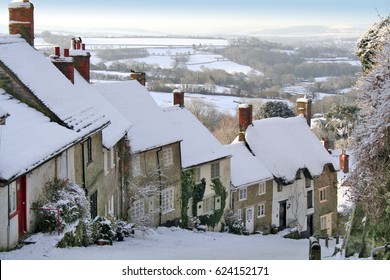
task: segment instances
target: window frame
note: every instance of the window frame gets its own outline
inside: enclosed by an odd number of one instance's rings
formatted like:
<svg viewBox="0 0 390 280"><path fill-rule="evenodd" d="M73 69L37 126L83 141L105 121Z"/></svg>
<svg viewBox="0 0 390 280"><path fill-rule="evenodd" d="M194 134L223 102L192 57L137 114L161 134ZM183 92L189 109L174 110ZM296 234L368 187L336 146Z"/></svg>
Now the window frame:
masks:
<svg viewBox="0 0 390 280"><path fill-rule="evenodd" d="M165 167L169 167L173 165L173 151L172 147L166 147L162 149L163 153L163 166Z"/></svg>
<svg viewBox="0 0 390 280"><path fill-rule="evenodd" d="M220 178L220 162L215 162L210 164L210 176L211 180L218 179Z"/></svg>
<svg viewBox="0 0 390 280"><path fill-rule="evenodd" d="M239 191L239 195L238 193L239 199L239 201L243 201L247 200L247 198L248 192L247 187L243 187L245 188L240 188Z"/></svg>
<svg viewBox="0 0 390 280"><path fill-rule="evenodd" d="M259 183L258 195L265 195L266 193L266 182L263 182Z"/></svg>
<svg viewBox="0 0 390 280"><path fill-rule="evenodd" d="M161 192L161 210L160 210L162 214L165 214L175 210L174 206L174 199L175 195L174 191L174 187L170 187L163 189Z"/></svg>
<svg viewBox="0 0 390 280"><path fill-rule="evenodd" d="M266 215L266 203L264 202L262 202L258 204L257 207L257 217L260 218L265 217Z"/></svg>

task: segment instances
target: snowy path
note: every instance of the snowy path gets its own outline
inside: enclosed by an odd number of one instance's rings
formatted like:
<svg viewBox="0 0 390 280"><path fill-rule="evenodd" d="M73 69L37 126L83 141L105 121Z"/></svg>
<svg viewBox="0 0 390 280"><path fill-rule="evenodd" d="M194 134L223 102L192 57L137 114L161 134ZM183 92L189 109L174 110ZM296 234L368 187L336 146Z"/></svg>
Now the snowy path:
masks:
<svg viewBox="0 0 390 280"><path fill-rule="evenodd" d="M298 240L286 239L279 235L262 235L240 236L226 233L204 232L193 232L176 228L159 228L155 230L150 230L146 233L137 232L134 238L127 237L124 242L114 242L112 246L92 246L85 248L73 248L59 249L54 247L59 238L55 234L50 236L39 234L34 236L36 243L24 246L20 249L9 252L0 253L0 260L42 260L46 259L63 260L153 260L265 260L308 260L308 239ZM334 250L334 244L328 249L322 248L323 259L340 259L340 255L336 258L329 258Z"/></svg>

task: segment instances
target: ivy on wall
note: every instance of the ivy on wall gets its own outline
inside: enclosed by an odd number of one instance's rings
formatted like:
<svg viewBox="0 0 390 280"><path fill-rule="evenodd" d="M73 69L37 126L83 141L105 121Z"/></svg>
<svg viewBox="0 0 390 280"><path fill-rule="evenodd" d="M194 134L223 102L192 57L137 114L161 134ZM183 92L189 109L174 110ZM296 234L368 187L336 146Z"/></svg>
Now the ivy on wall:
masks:
<svg viewBox="0 0 390 280"><path fill-rule="evenodd" d="M186 170L182 172L182 192L181 199L182 197L181 214L181 226L186 229L188 225L188 220L187 207L192 207L192 213L196 216L198 203L202 201L203 199L206 188L206 179L202 178L201 182L195 185L194 170ZM228 193L223 185L219 179L213 179L211 187L215 193L215 197L220 197L221 201L220 209L214 211L212 214L203 215L198 217L202 224L213 227L219 223L224 213L225 206ZM188 205L188 204L192 197L192 205Z"/></svg>

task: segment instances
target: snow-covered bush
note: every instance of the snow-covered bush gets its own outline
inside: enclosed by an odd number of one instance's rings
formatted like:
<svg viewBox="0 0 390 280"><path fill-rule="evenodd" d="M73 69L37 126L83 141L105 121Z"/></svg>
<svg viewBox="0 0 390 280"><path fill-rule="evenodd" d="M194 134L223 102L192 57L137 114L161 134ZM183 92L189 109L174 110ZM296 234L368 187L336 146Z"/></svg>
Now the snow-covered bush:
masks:
<svg viewBox="0 0 390 280"><path fill-rule="evenodd" d="M45 185L41 199L34 203L32 208L37 212L37 230L44 232L53 232L57 230L58 226L58 213L56 209L60 209L60 227L62 231L67 225L75 223L88 217L89 215L89 203L83 190L77 184L67 181L55 179L47 182Z"/></svg>
<svg viewBox="0 0 390 280"><path fill-rule="evenodd" d="M229 210L225 216L226 225L228 229L228 232L241 235L242 234L243 234L246 229L244 224L242 220L240 219L239 218L238 213L233 211L234 210Z"/></svg>
<svg viewBox="0 0 390 280"><path fill-rule="evenodd" d="M92 231L92 236L95 243L97 243L100 241L108 242L111 246L116 234L116 233L113 229L111 221L104 217L98 216L93 220Z"/></svg>

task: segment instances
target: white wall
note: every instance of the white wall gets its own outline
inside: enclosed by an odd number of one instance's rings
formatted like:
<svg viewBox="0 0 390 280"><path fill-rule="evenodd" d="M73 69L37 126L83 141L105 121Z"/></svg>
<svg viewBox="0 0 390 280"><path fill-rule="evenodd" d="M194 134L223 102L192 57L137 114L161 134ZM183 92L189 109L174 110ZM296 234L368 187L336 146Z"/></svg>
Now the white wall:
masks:
<svg viewBox="0 0 390 280"><path fill-rule="evenodd" d="M299 231L303 231L307 230L306 216L313 213L314 209L315 208L307 209L307 191L312 189L314 187L306 188L305 183L304 174L300 174L302 179L297 180L291 185L284 186L281 192L277 192L277 184L274 180L273 185L273 191L272 216L272 223L279 227L279 202L283 201L287 201L288 207L286 217L287 227L297 226Z"/></svg>
<svg viewBox="0 0 390 280"><path fill-rule="evenodd" d="M35 230L34 226L35 226L36 211L31 210L33 203L37 201L41 196L44 185L50 180L56 178L60 169L58 165L61 161L57 157L43 164L26 174L26 198L27 196L26 207L27 211L26 215L27 223L27 231L31 232ZM15 216L9 221L8 209L9 205L8 201L9 193L8 191L9 187L7 186L0 188L0 250L5 250L13 248L18 242L19 237L18 234L18 215ZM66 155L67 159L67 166L69 180L74 180L74 149L72 148L68 150ZM15 181L10 183L10 186L14 185Z"/></svg>

